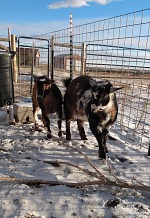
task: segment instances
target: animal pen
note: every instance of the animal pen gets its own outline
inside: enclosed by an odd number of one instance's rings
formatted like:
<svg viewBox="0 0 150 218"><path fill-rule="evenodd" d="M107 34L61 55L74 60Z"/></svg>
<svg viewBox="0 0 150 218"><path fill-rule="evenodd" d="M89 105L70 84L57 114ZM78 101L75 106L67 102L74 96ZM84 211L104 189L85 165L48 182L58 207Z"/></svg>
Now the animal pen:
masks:
<svg viewBox="0 0 150 218"><path fill-rule="evenodd" d="M30 94L32 86L32 76L47 75L58 83L61 83L62 79L70 76L74 78L80 75L88 75L97 80L108 79L116 86L125 87L120 91L118 91L117 96L119 107L119 112L117 121L113 126L112 131L116 134L121 134L139 144L148 148L150 141L150 48L150 22L147 15L150 13L150 9L148 9L139 11L97 21L56 31L41 35L37 37L28 37L22 36L18 38L18 79L18 86L20 91L20 95L24 95L22 87L24 86L28 89L26 94Z"/></svg>

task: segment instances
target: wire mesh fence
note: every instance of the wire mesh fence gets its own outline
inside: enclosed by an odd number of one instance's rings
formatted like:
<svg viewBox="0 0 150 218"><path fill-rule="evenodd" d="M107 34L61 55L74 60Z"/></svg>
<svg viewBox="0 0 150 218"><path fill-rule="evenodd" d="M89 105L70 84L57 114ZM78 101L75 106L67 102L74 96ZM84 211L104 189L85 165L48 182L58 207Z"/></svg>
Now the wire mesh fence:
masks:
<svg viewBox="0 0 150 218"><path fill-rule="evenodd" d="M38 75L46 74L57 81L61 83L62 79L73 74L73 78L83 74L91 76L97 80L106 79L110 80L114 85L124 87L117 95L119 106L119 112L116 124L114 125L113 129L115 133L120 133L141 144L148 146L150 139L150 85L150 22L149 17L150 9L138 11L97 21L73 27L65 29L41 35L31 39L24 37L20 39L25 41L20 43L17 48L30 50L32 58L31 65L26 63L22 57L19 61L22 61L21 68L26 71L29 70L29 74ZM38 67L35 61L35 51L39 52ZM20 70L20 75L24 72Z"/></svg>
<svg viewBox="0 0 150 218"><path fill-rule="evenodd" d="M115 85L121 86L125 87L117 95L119 106L119 112L117 121L114 127L114 131L124 135L143 145L148 145L150 140L150 92L150 26L149 14L150 9L147 9L102 20L73 27L73 54L70 58L70 28L42 35L41 37L49 39L53 36L54 50L54 71L55 69L54 77L57 75L55 70L59 70L59 78L61 79L64 75L69 76L70 63L69 59L72 58L73 77L83 74L89 75L98 80L103 79L108 79Z"/></svg>

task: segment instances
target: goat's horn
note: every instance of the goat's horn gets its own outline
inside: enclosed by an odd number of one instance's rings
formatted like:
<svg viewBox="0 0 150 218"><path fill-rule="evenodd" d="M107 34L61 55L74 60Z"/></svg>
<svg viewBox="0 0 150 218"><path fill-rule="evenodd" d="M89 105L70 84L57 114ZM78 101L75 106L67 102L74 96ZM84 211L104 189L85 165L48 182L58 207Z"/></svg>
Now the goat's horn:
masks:
<svg viewBox="0 0 150 218"><path fill-rule="evenodd" d="M124 88L125 87L110 87L110 93L112 93Z"/></svg>

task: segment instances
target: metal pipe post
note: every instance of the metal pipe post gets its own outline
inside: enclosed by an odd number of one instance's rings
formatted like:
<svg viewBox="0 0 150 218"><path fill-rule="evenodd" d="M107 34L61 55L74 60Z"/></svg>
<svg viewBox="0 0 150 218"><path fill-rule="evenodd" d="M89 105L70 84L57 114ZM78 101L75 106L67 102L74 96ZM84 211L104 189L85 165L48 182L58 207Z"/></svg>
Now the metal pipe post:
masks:
<svg viewBox="0 0 150 218"><path fill-rule="evenodd" d="M72 15L70 12L70 78L73 79L73 30L72 19Z"/></svg>

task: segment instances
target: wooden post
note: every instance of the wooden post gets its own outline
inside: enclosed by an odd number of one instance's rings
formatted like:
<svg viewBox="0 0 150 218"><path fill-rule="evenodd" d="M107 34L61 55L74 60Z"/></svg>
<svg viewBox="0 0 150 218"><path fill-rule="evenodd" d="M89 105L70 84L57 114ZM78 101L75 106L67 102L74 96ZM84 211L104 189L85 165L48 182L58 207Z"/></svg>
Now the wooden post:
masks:
<svg viewBox="0 0 150 218"><path fill-rule="evenodd" d="M17 59L15 54L12 60L12 66L13 76L13 80L16 84L17 82L18 76L17 63ZM15 35L11 35L11 52L15 52L16 53L16 37Z"/></svg>
<svg viewBox="0 0 150 218"><path fill-rule="evenodd" d="M86 64L85 59L85 50L86 48L85 43L82 43L81 57L81 75L85 75L85 62Z"/></svg>

